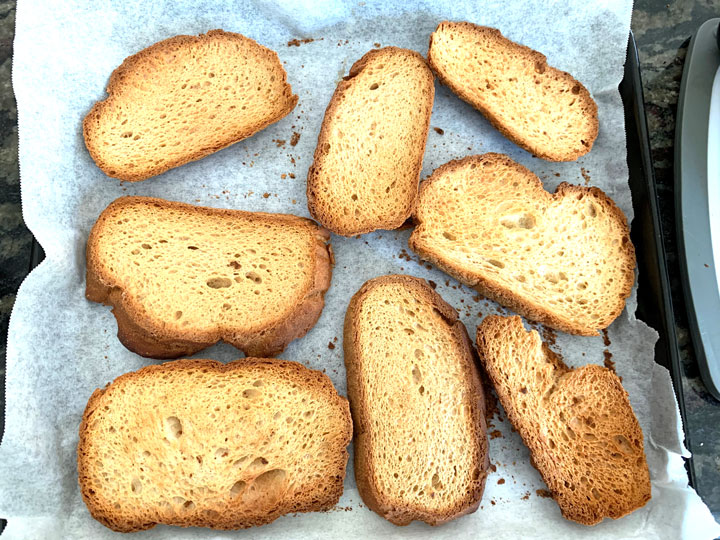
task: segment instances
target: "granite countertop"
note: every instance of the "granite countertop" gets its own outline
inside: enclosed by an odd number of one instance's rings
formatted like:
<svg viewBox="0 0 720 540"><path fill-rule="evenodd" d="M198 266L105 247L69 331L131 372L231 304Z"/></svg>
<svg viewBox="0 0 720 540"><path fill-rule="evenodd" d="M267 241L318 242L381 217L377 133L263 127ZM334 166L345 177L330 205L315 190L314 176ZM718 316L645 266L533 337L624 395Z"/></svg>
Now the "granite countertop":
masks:
<svg viewBox="0 0 720 540"><path fill-rule="evenodd" d="M680 282L674 219L673 168L673 146L675 114L683 64L689 38L702 22L720 14L715 0L679 0L668 3L664 0L637 0L634 7L632 26L638 46L642 72L646 111L650 132L671 285L683 366L682 383L687 414L686 429L694 456L698 491L720 521L720 404L709 395L700 380L687 328L687 320ZM17 113L11 83L12 45L15 22L15 1L0 0L0 137L2 141L0 148L0 358L5 358L8 322L17 289L27 272L30 262L31 233L24 226L21 214L18 162ZM4 389L4 371L0 370L0 397ZM4 417L0 414L0 432Z"/></svg>

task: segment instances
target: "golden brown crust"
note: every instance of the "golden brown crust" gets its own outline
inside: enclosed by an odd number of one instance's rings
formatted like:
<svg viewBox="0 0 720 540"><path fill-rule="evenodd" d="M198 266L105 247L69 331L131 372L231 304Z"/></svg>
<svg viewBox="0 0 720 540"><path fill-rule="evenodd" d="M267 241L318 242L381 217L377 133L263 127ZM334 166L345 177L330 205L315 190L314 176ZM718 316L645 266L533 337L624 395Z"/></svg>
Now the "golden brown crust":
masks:
<svg viewBox="0 0 720 540"><path fill-rule="evenodd" d="M103 403L103 397L110 388L130 384L168 372L203 370L209 370L221 373L236 370L241 370L252 365L266 365L275 370L289 371L300 383L311 384L334 407L339 411L343 419L344 428L339 445L344 449L342 463L346 463L349 455L346 448L352 438L352 422L348 401L337 393L329 378L319 371L311 370L296 362L276 359L251 358L247 357L224 364L215 360L197 359L184 359L157 365L146 366L137 371L121 375L103 389L96 389L90 398L83 415L79 429L79 437L77 457L78 479L81 495L93 518L112 530L119 532L133 532L150 529L160 522L152 522L140 524L123 521L123 516L113 515L99 504L96 495L87 483L93 463L89 462L84 452L87 439L92 435L90 423L93 414ZM277 508L260 518L248 521L238 520L238 516L220 514L214 517L192 517L177 520L167 524L185 527L194 526L225 530L245 528L267 524L286 513L330 510L337 503L343 491L344 466L342 474L338 476L331 490L323 491L312 503L305 506L295 505L291 508Z"/></svg>
<svg viewBox="0 0 720 540"><path fill-rule="evenodd" d="M631 407L628 395L616 374L607 368L591 364L574 369L569 367L542 342L535 331L525 332L521 318L490 315L477 328L476 339L481 362L510 421L530 451L531 464L538 470L565 518L586 525L595 525L607 517L618 519L645 505L651 499L651 488L648 468L643 447L643 433ZM614 489L613 498L601 500L593 492L593 500L581 493L582 481L607 480L608 471L596 472L606 463L589 465L590 471L582 470L581 485L577 488L572 483L578 479L571 472L573 464L593 462L579 450L575 456L563 454L552 441L553 433L551 422L556 414L561 420L565 413L584 417L583 423L587 422L587 415L598 415L597 422L590 420L592 429L580 436L590 444L600 439L602 458L612 461L614 456L631 455L608 467L615 482L605 488ZM539 381L549 374L553 386L540 398L542 406L518 402L518 394L508 390L515 376L509 374L508 362L523 362L529 366L534 362L525 356L528 352L523 343L529 338L541 345L551 368L546 370L533 364L531 378ZM500 358L493 354L499 341L511 342L516 359ZM555 396L561 387L566 388L574 411ZM545 414L540 416L540 428L527 418L529 411L535 412L547 407ZM613 440L620 437L625 442L623 450L614 450ZM592 399L597 393L605 403ZM526 392L533 397L532 392L530 388Z"/></svg>
<svg viewBox="0 0 720 540"><path fill-rule="evenodd" d="M332 255L329 232L308 219L282 214L252 213L235 210L201 207L149 197L121 197L109 205L92 228L87 245L86 296L89 300L112 306L118 325L118 337L125 347L139 355L150 358L169 359L191 355L221 340L226 341L244 352L247 356L274 356L281 353L290 342L305 335L316 323L324 306L324 295L330 285L332 269ZM126 294L111 275L103 273L100 262L102 254L98 252L98 239L108 218L114 210L125 205L132 205L138 202L183 210L191 209L204 214L229 216L250 214L259 221L285 221L288 225L306 228L315 238L313 273L311 284L289 312L289 316L258 330L240 335L229 335L218 328L208 339L194 340L186 333L173 333L163 326L161 321L154 321L145 314L143 309Z"/></svg>
<svg viewBox="0 0 720 540"><path fill-rule="evenodd" d="M412 168L416 179L415 184L408 197L404 200L398 200L397 204L402 206L402 210L395 218L391 218L363 227L356 227L341 223L321 210L317 202L316 184L325 145L332 141L332 136L329 132L327 119L334 117L337 109L346 90L353 85L353 78L359 74L373 59L398 52L412 55L427 65L425 58L415 51L394 47L386 47L371 50L353 64L348 75L339 82L326 109L313 158L313 162L308 172L306 193L308 201L308 208L311 216L334 233L344 236L352 236L368 233L378 229L391 230L400 228L410 217L414 209L424 153L424 147L429 131L432 106L434 99L434 79L431 71L427 69L426 77L429 82L431 90L427 115L422 137L423 147L418 159Z"/></svg>
<svg viewBox="0 0 720 540"><path fill-rule="evenodd" d="M283 68L277 53L242 35L217 29L198 36L180 35L169 38L154 44L125 59L121 65L111 74L106 91L108 95L106 99L95 103L83 121L83 134L86 146L92 158L100 169L108 176L130 182L142 181L189 162L198 160L244 139L254 134L284 117L292 111L297 104L298 96L292 94L292 90L287 81L287 74ZM132 77L137 67L147 61L175 50L180 47L218 38L239 42L244 49L252 49L255 54L264 56L268 61L278 65L286 87L287 102L267 116L262 123L251 126L242 126L237 131L229 133L226 139L211 147L192 150L187 155L162 165L157 165L141 171L120 170L105 161L102 150L102 141L97 139L93 131L93 122L108 110L112 110L116 96L128 79ZM273 109L268 105L268 111Z"/></svg>
<svg viewBox="0 0 720 540"><path fill-rule="evenodd" d="M528 47L512 41L504 37L500 31L494 28L476 25L468 22L458 22L442 21L431 35L429 40L428 63L435 74L441 82L447 86L464 101L471 105L483 114L494 127L510 140L535 156L550 161L563 162L576 160L590 151L598 135L599 123L596 104L588 90L570 74L548 65L545 55ZM568 86L580 88L576 98L593 112L589 118L591 124L584 149L575 151L567 150L560 152L552 152L532 145L511 125L504 123L490 110L479 103L454 80L446 76L433 57L433 37L435 33L443 30L445 26L464 28L473 32L488 34L505 47L511 48L519 54L530 58L539 68L541 72L548 72L567 82Z"/></svg>
<svg viewBox="0 0 720 540"><path fill-rule="evenodd" d="M477 510L481 500L489 466L487 431L485 415L485 399L476 364L477 359L465 328L458 318L457 311L448 304L422 279L405 275L387 275L372 279L365 283L352 298L347 309L344 326L344 350L348 389L354 428L354 464L356 481L360 495L370 509L397 525L404 526L415 520L421 520L431 525L438 525ZM375 483L376 478L375 467L370 455L373 439L371 421L367 412L365 390L360 382L359 372L362 368L357 347L357 326L360 307L366 295L376 288L386 284L396 284L410 289L433 306L447 322L466 361L467 394L476 434L479 477L466 498L457 502L452 511L447 513L420 512L393 501L383 499Z"/></svg>
<svg viewBox="0 0 720 540"><path fill-rule="evenodd" d="M564 182L559 185L553 194L546 191L541 181L532 173L503 154L489 153L481 155L470 156L457 160L453 160L437 168L428 179L421 183L414 219L417 226L408 240L410 249L462 283L476 290L484 296L502 305L531 320L537 321L552 328L578 335L594 336L598 334L598 329L606 328L623 312L626 300L630 296L634 279L634 271L629 271L625 274L623 283L614 285L619 289L619 300L605 315L597 320L597 326L590 327L560 316L546 306L533 303L523 298L515 291L507 288L485 276L466 271L453 265L452 261L444 260L431 250L418 243L418 231L423 227L423 220L419 214L424 192L429 189L433 182L440 181L446 174L450 174L470 163L475 163L479 166L487 162L499 162L526 172L534 178L532 189L538 198L557 199L574 193L592 195L597 202L603 205L620 226L627 240L622 246L625 258L632 261L632 267L635 268L635 250L630 238L630 232L626 217L610 197L598 188L573 185Z"/></svg>

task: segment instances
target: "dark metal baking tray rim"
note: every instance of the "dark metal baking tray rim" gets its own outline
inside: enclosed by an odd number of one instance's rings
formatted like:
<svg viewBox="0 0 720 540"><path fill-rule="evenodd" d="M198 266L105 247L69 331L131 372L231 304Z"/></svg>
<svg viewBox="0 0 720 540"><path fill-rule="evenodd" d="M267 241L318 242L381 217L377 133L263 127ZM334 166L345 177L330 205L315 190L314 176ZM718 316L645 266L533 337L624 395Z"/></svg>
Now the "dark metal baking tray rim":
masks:
<svg viewBox="0 0 720 540"><path fill-rule="evenodd" d="M655 361L670 371L684 426L686 416L682 390L680 361L663 240L648 133L638 55L634 35L630 32L623 78L618 88L624 105L627 140L627 158L634 213L631 236L637 252L638 266L638 300L637 317L658 331L659 337L655 347ZM32 245L30 271L45 257L42 249L34 239ZM693 461L691 457L686 462L690 484L695 485L695 474ZM685 446L690 447L689 436L685 430Z"/></svg>

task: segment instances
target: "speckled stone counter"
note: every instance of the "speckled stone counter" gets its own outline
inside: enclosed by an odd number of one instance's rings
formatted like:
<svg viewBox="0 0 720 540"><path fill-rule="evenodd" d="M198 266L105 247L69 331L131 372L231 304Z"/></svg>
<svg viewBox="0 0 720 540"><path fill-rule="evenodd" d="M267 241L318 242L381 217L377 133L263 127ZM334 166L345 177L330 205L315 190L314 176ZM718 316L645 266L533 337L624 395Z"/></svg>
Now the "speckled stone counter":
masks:
<svg viewBox="0 0 720 540"><path fill-rule="evenodd" d="M683 63L689 37L700 24L709 18L720 16L720 0L680 0L668 3L664 0L637 0L634 8L632 26L639 49L647 114L661 207L662 220L672 286L677 329L682 352L683 370L682 382L687 412L686 429L694 455L698 490L716 517L720 520L720 404L706 392L699 378L687 329L687 318L681 292L675 235L673 182L673 145L675 113ZM30 260L31 235L22 222L17 154L17 113L11 83L12 44L15 22L15 1L0 1L0 136L2 143L0 150L0 359L5 357L8 320L17 289L27 272ZM0 402L4 402L4 372L0 367Z"/></svg>

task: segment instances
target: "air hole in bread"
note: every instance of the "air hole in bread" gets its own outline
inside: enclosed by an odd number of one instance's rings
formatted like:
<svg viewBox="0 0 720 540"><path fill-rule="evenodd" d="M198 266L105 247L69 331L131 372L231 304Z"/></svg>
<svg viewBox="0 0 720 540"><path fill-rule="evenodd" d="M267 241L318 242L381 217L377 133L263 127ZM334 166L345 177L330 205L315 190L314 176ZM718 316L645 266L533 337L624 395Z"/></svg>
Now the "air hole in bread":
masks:
<svg viewBox="0 0 720 540"><path fill-rule="evenodd" d="M210 278L206 283L208 287L215 289L231 287L232 281L228 278L216 277L214 278Z"/></svg>
<svg viewBox="0 0 720 540"><path fill-rule="evenodd" d="M174 416L166 417L165 423L166 427L166 431L168 432L169 438L176 439L180 437L183 433L182 424L179 418Z"/></svg>
<svg viewBox="0 0 720 540"><path fill-rule="evenodd" d="M415 364L412 369L413 382L416 384L420 383L422 380L422 375L420 370ZM416 350L416 356L418 356L417 354L419 351L422 355L422 351Z"/></svg>
<svg viewBox="0 0 720 540"><path fill-rule="evenodd" d="M244 481L240 480L233 484L230 490L231 497L235 497L241 494L245 489L247 485L248 484Z"/></svg>
<svg viewBox="0 0 720 540"><path fill-rule="evenodd" d="M242 467L243 464L248 460L250 456L246 455L245 455L233 462L233 467L238 468Z"/></svg>
<svg viewBox="0 0 720 540"><path fill-rule="evenodd" d="M254 459L252 463L248 467L248 472L253 473L258 472L266 466L269 463L268 460L263 457L259 457Z"/></svg>
<svg viewBox="0 0 720 540"><path fill-rule="evenodd" d="M613 437L613 441L619 450L623 453L628 455L633 453L633 449L629 440L625 436L621 435L616 435Z"/></svg>
<svg viewBox="0 0 720 540"><path fill-rule="evenodd" d="M132 492L138 494L142 491L142 482L137 478L133 478L131 482L131 486L130 487Z"/></svg>
<svg viewBox="0 0 720 540"><path fill-rule="evenodd" d="M193 250L195 250L200 249L198 247L194 246L188 246L188 249Z"/></svg>
<svg viewBox="0 0 720 540"><path fill-rule="evenodd" d="M443 237L451 241L455 241L457 238L455 235L446 231L443 232Z"/></svg>
<svg viewBox="0 0 720 540"><path fill-rule="evenodd" d="M262 279L257 273L253 272L249 272L245 274L245 277L250 280L257 284L258 284L262 283Z"/></svg>
<svg viewBox="0 0 720 540"><path fill-rule="evenodd" d="M438 474L436 473L432 475L431 483L433 488L437 490L441 490L442 488L443 487Z"/></svg>
<svg viewBox="0 0 720 540"><path fill-rule="evenodd" d="M597 211L594 204L590 202L588 202L586 206L586 215L593 218L597 216Z"/></svg>
<svg viewBox="0 0 720 540"><path fill-rule="evenodd" d="M513 228L517 228L530 229L534 228L536 224L536 220L534 216L528 213L520 213L518 214L510 215L505 217L501 219L501 223L504 227L512 229Z"/></svg>
<svg viewBox="0 0 720 540"><path fill-rule="evenodd" d="M176 311L175 314L175 320L178 320L182 317L183 313L182 311Z"/></svg>
<svg viewBox="0 0 720 540"><path fill-rule="evenodd" d="M545 72L546 66L543 62L539 62L539 61L535 63L535 69L536 73L541 74L543 74Z"/></svg>
<svg viewBox="0 0 720 540"><path fill-rule="evenodd" d="M421 385L418 390L421 395L423 395L425 391L424 386Z"/></svg>
<svg viewBox="0 0 720 540"><path fill-rule="evenodd" d="M574 85L571 90L572 93L576 95L578 95L580 92L580 86L578 85Z"/></svg>
<svg viewBox="0 0 720 540"><path fill-rule="evenodd" d="M371 90L375 90L379 87L378 83L374 83L368 88Z"/></svg>
<svg viewBox="0 0 720 540"><path fill-rule="evenodd" d="M502 262L498 260L493 259L489 259L488 262L489 263L494 266L501 269L505 267L505 264Z"/></svg>
<svg viewBox="0 0 720 540"><path fill-rule="evenodd" d="M229 454L229 450L226 448L218 448L216 451L215 455L218 459L227 457Z"/></svg>
<svg viewBox="0 0 720 540"><path fill-rule="evenodd" d="M242 394L243 398L250 399L255 399L261 395L261 391L254 389L247 389L242 392Z"/></svg>
<svg viewBox="0 0 720 540"><path fill-rule="evenodd" d="M145 243L144 243L140 246L144 249L152 249L152 248L149 244Z"/></svg>

